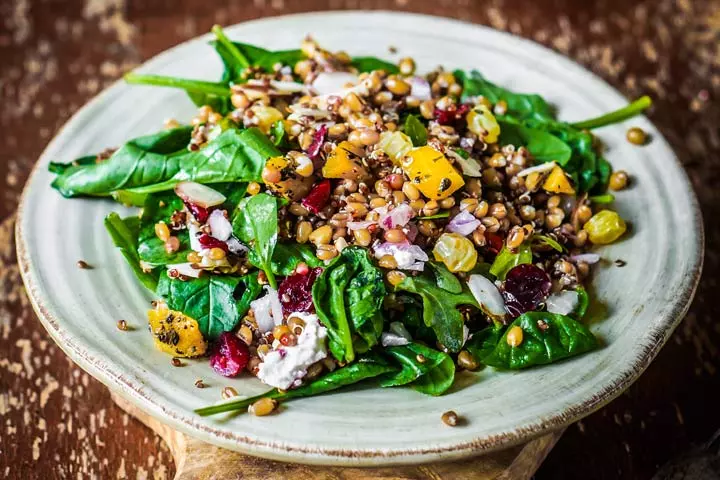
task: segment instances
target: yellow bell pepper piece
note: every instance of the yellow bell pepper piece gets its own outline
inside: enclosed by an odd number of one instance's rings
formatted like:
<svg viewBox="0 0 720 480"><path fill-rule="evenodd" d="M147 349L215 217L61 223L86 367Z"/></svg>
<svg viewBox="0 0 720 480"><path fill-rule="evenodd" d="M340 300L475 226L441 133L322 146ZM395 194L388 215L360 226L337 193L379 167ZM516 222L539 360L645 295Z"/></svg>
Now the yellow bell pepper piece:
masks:
<svg viewBox="0 0 720 480"><path fill-rule="evenodd" d="M266 168L275 172L279 175L279 180L275 181L270 181L264 180L265 185L274 192L292 201L301 199L308 194L315 180L315 176L304 177L297 173L289 164L288 160L283 157L272 157L266 161Z"/></svg>
<svg viewBox="0 0 720 480"><path fill-rule="evenodd" d="M417 188L428 198L438 200L447 198L464 185L464 181L462 177L443 154L429 146L425 146L411 150L403 162L403 170Z"/></svg>
<svg viewBox="0 0 720 480"><path fill-rule="evenodd" d="M270 131L273 124L284 119L283 115L277 108L261 105L256 105L251 108L251 110L254 114L255 119L258 121L257 125L260 130L267 135Z"/></svg>
<svg viewBox="0 0 720 480"><path fill-rule="evenodd" d="M170 310L164 302L158 302L156 308L148 311L148 318L151 332L154 338L154 342L157 348L166 353L178 357L194 357L204 355L207 349L207 344L199 328L197 321L177 311Z"/></svg>
<svg viewBox="0 0 720 480"><path fill-rule="evenodd" d="M328 158L325 165L322 170L323 177L328 178L339 178L355 180L361 179L368 176L368 172L361 162L363 152L348 141L344 141L337 145L336 149Z"/></svg>
<svg viewBox="0 0 720 480"><path fill-rule="evenodd" d="M469 130L489 144L496 143L500 133L500 127L495 117L486 105L478 105L466 115L466 120Z"/></svg>
<svg viewBox="0 0 720 480"><path fill-rule="evenodd" d="M627 226L625 222L618 213L610 210L602 210L591 217L585 224L583 228L588 234L589 240L594 244L599 245L612 243L625 233Z"/></svg>
<svg viewBox="0 0 720 480"><path fill-rule="evenodd" d="M555 166L551 171L543 185L543 189L551 193L574 194L576 193L564 171L560 166Z"/></svg>

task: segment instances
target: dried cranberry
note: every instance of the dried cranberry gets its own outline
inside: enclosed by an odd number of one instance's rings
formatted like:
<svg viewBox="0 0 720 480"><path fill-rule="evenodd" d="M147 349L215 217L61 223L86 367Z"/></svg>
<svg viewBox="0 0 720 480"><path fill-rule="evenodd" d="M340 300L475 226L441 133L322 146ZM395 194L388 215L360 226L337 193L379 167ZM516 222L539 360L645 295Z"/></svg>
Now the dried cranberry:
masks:
<svg viewBox="0 0 720 480"><path fill-rule="evenodd" d="M215 248L219 248L226 252L229 252L229 248L226 242L217 239L207 234L203 233L198 238L200 245L204 248L208 249Z"/></svg>
<svg viewBox="0 0 720 480"><path fill-rule="evenodd" d="M486 241L486 249L492 256L496 256L500 251L503 248L504 242L501 236L495 233L486 231L484 234Z"/></svg>
<svg viewBox="0 0 720 480"><path fill-rule="evenodd" d="M231 332L223 332L217 340L210 358L210 363L213 369L218 373L227 377L235 377L244 369L248 362L250 357L250 353L247 345Z"/></svg>
<svg viewBox="0 0 720 480"><path fill-rule="evenodd" d="M196 221L202 224L206 223L211 212L211 209L203 207L193 203L188 202L184 202L189 211L191 212L194 217Z"/></svg>
<svg viewBox="0 0 720 480"><path fill-rule="evenodd" d="M521 264L510 269L506 276L503 292L507 310L514 318L526 312L534 310L541 302L543 302L550 292L551 286L551 281L547 273L538 267L532 264Z"/></svg>
<svg viewBox="0 0 720 480"><path fill-rule="evenodd" d="M463 119L468 112L470 108L468 104L462 104L458 106L452 105L444 110L436 108L434 112L435 120L442 125L452 125Z"/></svg>
<svg viewBox="0 0 720 480"><path fill-rule="evenodd" d="M279 286L278 293L283 309L285 313L300 312L313 312L314 308L311 291L314 281L322 272L322 268L315 268L309 270L306 274L296 273L285 278Z"/></svg>
<svg viewBox="0 0 720 480"><path fill-rule="evenodd" d="M326 179L314 185L308 195L303 199L301 203L306 209L315 214L318 214L326 205L330 197L331 189L331 185L330 181Z"/></svg>

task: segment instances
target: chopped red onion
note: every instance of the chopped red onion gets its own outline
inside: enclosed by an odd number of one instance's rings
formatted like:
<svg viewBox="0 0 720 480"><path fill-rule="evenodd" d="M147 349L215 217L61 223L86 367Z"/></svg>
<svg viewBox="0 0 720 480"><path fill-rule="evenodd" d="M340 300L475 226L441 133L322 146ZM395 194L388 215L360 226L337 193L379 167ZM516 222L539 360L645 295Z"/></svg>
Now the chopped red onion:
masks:
<svg viewBox="0 0 720 480"><path fill-rule="evenodd" d="M307 155L313 160L318 156L324 143L328 130L328 126L325 124L321 124L318 129L314 133L312 142L306 151Z"/></svg>
<svg viewBox="0 0 720 480"><path fill-rule="evenodd" d="M396 260L399 269L406 270L423 271L425 262L429 261L429 258L425 251L420 247L407 242L399 243L393 243L389 242L381 243L377 243L373 246L375 257L379 259L386 255L391 255Z"/></svg>
<svg viewBox="0 0 720 480"><path fill-rule="evenodd" d="M598 254L590 253L580 254L571 256L570 259L574 262L583 262L589 264L594 264L599 262L601 258Z"/></svg>
<svg viewBox="0 0 720 480"><path fill-rule="evenodd" d="M350 231L364 229L366 229L373 225L375 225L378 223L375 221L359 221L355 222L347 222L346 228Z"/></svg>
<svg viewBox="0 0 720 480"><path fill-rule="evenodd" d="M473 214L465 210L463 210L450 220L450 221L446 227L446 231L459 234L465 236L469 235L476 230L481 223Z"/></svg>
<svg viewBox="0 0 720 480"><path fill-rule="evenodd" d="M385 214L381 215L378 222L383 229L391 229L405 226L411 219L415 217L415 211L406 203L401 203Z"/></svg>
<svg viewBox="0 0 720 480"><path fill-rule="evenodd" d="M208 219L208 225L210 229L212 237L224 242L226 242L231 236L233 232L232 226L229 220L227 219L225 211L217 209L211 213Z"/></svg>
<svg viewBox="0 0 720 480"><path fill-rule="evenodd" d="M410 80L411 89L410 96L415 98L419 100L428 100L432 98L432 94L430 85L428 81L422 77L418 76L413 76Z"/></svg>
<svg viewBox="0 0 720 480"><path fill-rule="evenodd" d="M409 242L414 242L417 237L419 230L417 226L414 222L410 222L404 227L403 231L404 231Z"/></svg>
<svg viewBox="0 0 720 480"><path fill-rule="evenodd" d="M505 317L506 313L505 304L503 297L495 284L484 276L477 274L472 274L468 280L468 286L471 292L485 313L493 317Z"/></svg>

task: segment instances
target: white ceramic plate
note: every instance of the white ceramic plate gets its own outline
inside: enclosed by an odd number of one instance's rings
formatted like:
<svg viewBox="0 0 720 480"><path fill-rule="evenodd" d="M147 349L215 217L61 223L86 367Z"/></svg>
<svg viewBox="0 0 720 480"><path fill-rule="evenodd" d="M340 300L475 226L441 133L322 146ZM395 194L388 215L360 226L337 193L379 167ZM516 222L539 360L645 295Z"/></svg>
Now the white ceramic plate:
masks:
<svg viewBox="0 0 720 480"><path fill-rule="evenodd" d="M462 457L508 446L568 424L597 409L621 393L644 370L685 313L694 291L702 263L702 228L697 204L686 175L660 133L643 117L631 121L649 132L653 142L639 149L623 139L628 124L603 128L597 132L608 145L607 156L614 166L631 172L633 187L617 195L617 208L633 227L623 241L601 250L603 257L628 261L623 269L608 263L598 270L594 282L599 298L609 306L608 318L591 327L605 346L589 355L541 368L512 373L482 372L461 377L462 387L440 398L427 397L408 389L363 388L289 403L282 414L260 418L249 415L200 418L191 410L219 401L221 387L231 385L248 396L265 390L255 379L228 380L213 374L206 360L181 368L172 367L168 357L155 349L146 328L145 312L153 296L138 283L103 229L104 216L120 207L108 201L62 199L50 186L52 176L45 170L49 161L67 161L160 129L166 118L188 120L195 110L181 91L117 84L97 97L72 118L44 152L25 190L17 226L17 244L24 280L39 317L55 340L73 360L112 389L161 421L198 438L223 447L265 457L309 463L368 465L421 462ZM606 83L569 60L531 42L490 29L439 18L406 14L349 12L308 14L258 20L226 29L230 37L273 49L297 47L304 36L311 32L322 45L360 55L387 57L413 56L421 68L446 67L478 68L494 81L515 90L538 92L558 107L561 120L582 119L623 106L627 101ZM143 65L142 72L218 79L222 68L204 36L171 49ZM452 408L470 421L465 427L449 428L440 423L441 413ZM124 333L115 328L117 319L125 319L137 329ZM97 268L80 271L74 263L82 258ZM211 388L197 389L193 383L201 377ZM389 55L388 46L398 47L398 55Z"/></svg>

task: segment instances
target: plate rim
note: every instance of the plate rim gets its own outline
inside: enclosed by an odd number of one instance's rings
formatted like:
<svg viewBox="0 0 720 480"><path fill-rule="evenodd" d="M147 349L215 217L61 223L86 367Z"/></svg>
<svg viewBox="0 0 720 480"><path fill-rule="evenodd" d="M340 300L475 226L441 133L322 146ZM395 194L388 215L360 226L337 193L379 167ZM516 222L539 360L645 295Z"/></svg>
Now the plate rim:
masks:
<svg viewBox="0 0 720 480"><path fill-rule="evenodd" d="M23 189L17 209L15 231L16 251L22 279L32 306L41 322L58 346L78 365L108 388L155 418L189 435L220 446L271 459L301 463L331 465L372 465L413 464L467 457L514 446L555 430L561 429L601 408L616 398L640 377L687 313L700 280L704 259L704 226L698 200L686 171L672 148L661 134L652 141L659 142L672 154L672 158L681 173L680 181L692 209L690 213L695 235L693 248L698 254L690 260L684 289L675 296L672 307L660 321L649 327L647 344L637 346L641 351L637 357L627 364L591 396L528 424L523 429L512 429L497 435L484 435L442 447L395 449L390 450L368 449L338 450L289 446L280 442L255 439L227 433L195 422L191 417L172 411L151 395L145 394L142 384L135 384L123 375L110 371L101 358L95 358L83 345L75 343L62 328L62 320L55 317L38 292L38 286L33 275L23 227L25 206L29 199L30 186L45 162L41 161L77 119L102 103L106 96L125 82L120 78L86 103L65 122L45 148L33 167ZM282 19L301 19L305 17L334 15L343 16L393 16L399 19L416 19L444 22L449 26L456 24L490 32L542 50L552 56L571 63L617 93L616 89L602 78L573 59L532 40L487 26L452 18L414 13L383 10L330 10L264 17L231 25L226 28ZM208 39L211 34L203 34L173 46L144 61L138 68L173 54L175 50ZM654 126L644 115L646 121Z"/></svg>

